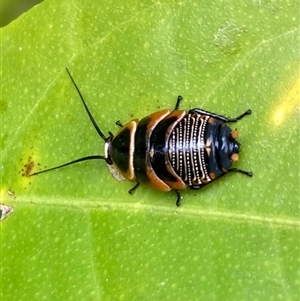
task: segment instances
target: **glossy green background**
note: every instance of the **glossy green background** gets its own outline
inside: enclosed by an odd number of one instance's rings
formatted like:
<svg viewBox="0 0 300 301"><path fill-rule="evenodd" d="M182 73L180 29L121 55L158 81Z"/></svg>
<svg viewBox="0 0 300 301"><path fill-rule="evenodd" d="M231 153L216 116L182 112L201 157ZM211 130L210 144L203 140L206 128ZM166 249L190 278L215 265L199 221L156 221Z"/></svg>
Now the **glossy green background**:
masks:
<svg viewBox="0 0 300 301"><path fill-rule="evenodd" d="M43 2L1 30L1 203L14 206L15 211L1 223L1 300L299 300L299 50L299 21L297 1L205 1L170 2L134 1L108 3L91 1L53 1ZM90 154L103 154L103 143L92 127L65 70L65 66L69 67L90 108L103 131L117 131L116 120L126 121L144 116L162 108L173 108L177 95L184 95L183 109L198 107L229 116L234 116L251 107L253 114L238 123L242 150L238 167L253 171L254 177L250 179L241 175L230 175L200 191L183 191L182 207L176 208L174 194L156 191L141 186L132 197L127 192L133 185L128 182L117 182L108 172L104 162L91 161L32 178L21 177L25 164L32 161L36 168L49 167Z"/></svg>

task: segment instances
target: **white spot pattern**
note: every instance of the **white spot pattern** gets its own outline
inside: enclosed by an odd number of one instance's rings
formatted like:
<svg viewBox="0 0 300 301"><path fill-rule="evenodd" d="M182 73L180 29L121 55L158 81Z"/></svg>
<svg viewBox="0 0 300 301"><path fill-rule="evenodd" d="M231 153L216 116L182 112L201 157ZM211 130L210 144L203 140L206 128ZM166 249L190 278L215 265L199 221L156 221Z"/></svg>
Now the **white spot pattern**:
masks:
<svg viewBox="0 0 300 301"><path fill-rule="evenodd" d="M171 133L168 144L169 151L168 153L171 164L174 170L183 181L190 186L200 185L204 182L209 182L211 179L208 174L205 161L205 148L206 148L204 139L207 122L210 117L206 115L196 114L187 114L176 126Z"/></svg>

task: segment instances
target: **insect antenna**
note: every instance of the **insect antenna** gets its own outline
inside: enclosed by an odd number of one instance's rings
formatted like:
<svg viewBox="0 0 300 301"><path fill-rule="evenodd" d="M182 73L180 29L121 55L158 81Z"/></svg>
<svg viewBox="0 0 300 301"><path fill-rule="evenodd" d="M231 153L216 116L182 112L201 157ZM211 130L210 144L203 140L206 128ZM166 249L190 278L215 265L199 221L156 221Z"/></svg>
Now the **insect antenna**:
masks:
<svg viewBox="0 0 300 301"><path fill-rule="evenodd" d="M86 104L80 90L79 89L73 78L70 73L67 67L66 66L66 70L69 76L77 91L80 97L87 113L88 114L90 119L93 124L94 127L98 133L104 141L107 141L107 138L100 129L91 113Z"/></svg>
<svg viewBox="0 0 300 301"><path fill-rule="evenodd" d="M86 104L80 90L79 89L73 78L70 73L67 67L66 66L66 70L70 78L78 93L87 113L94 127L100 136L105 142L110 138L111 138L112 134L109 135L111 136L107 138L100 129L91 113ZM89 160L95 160L99 159L103 160L107 160L106 156L100 155L92 155L84 157L83 157L63 164L61 165L46 169L28 175L29 177L53 170L62 168L67 166L70 165Z"/></svg>
<svg viewBox="0 0 300 301"><path fill-rule="evenodd" d="M80 158L77 159L63 164L61 165L46 169L33 173L27 176L29 177L53 170L62 168L63 167L74 164L84 161L97 159L101 159L106 160L105 156L99 155L90 155L92 156L88 156Z"/></svg>

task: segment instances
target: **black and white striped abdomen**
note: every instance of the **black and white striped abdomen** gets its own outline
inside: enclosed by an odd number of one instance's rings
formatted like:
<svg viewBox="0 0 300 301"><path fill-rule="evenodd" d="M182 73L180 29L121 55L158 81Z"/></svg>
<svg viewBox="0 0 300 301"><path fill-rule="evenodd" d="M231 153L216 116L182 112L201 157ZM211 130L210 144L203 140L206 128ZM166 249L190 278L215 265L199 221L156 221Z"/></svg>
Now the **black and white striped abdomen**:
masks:
<svg viewBox="0 0 300 301"><path fill-rule="evenodd" d="M205 133L207 122L210 117L206 115L194 114L187 114L175 127L170 135L168 143L168 154L171 165L179 177L189 186L198 186L204 183L211 181L207 171L205 156L207 156L206 151Z"/></svg>

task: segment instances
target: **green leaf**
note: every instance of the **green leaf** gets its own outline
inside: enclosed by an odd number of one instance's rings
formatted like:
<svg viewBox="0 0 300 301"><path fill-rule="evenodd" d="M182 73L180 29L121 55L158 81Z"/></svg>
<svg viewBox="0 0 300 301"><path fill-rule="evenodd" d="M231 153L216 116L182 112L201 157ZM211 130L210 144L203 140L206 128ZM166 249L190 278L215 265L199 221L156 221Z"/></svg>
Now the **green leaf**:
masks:
<svg viewBox="0 0 300 301"><path fill-rule="evenodd" d="M299 300L299 26L298 1L265 1L165 2L139 1L113 2L48 0L35 7L5 28L1 29L1 195L1 203L14 207L14 212L1 222L1 300L274 300ZM124 123L134 118L141 118L160 109L173 109L178 94L185 96L181 108L188 109L196 107L234 117L251 107L253 114L238 122L242 150L237 167L253 171L253 178L232 174L199 191L183 190L182 207L175 208L175 193L165 193L142 186L131 196L127 192L134 184L127 181L119 182L110 175L103 161L90 161L33 177L21 176L84 156L104 153L104 143L95 131L65 70L67 65L91 111L104 133L117 131L116 119Z"/></svg>

